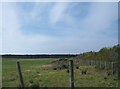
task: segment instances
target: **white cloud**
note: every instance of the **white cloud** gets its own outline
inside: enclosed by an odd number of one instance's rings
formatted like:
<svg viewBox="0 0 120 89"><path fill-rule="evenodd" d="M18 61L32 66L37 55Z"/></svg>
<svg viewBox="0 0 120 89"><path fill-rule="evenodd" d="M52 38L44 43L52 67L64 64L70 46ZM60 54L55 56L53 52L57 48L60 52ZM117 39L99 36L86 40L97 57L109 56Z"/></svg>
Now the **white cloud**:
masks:
<svg viewBox="0 0 120 89"><path fill-rule="evenodd" d="M110 33L113 31L109 31L111 30L111 27L113 27L113 23L115 23L116 20L116 23L117 24L117 20L118 18L117 3L92 3L92 6L88 9L90 9L88 14L87 15L83 20L83 18L78 20L79 19L75 20L76 19L72 18L73 20L71 20L72 25L71 23L70 26L74 25L73 26L71 29L75 29L75 28L79 30L80 33L76 34L77 35L78 35L83 38L89 38L93 39L94 38L98 38L99 41L99 38L105 37L109 39L111 38L105 35L106 33ZM116 25L116 27L114 27L116 29L112 29L115 30L112 32L116 31L117 31L117 27L117 25ZM117 37L119 36L116 36L116 40L112 42L118 42L117 41ZM68 16L68 19L72 19L71 18L71 17ZM68 20L69 22L70 24L70 21ZM63 19L65 19L64 17ZM116 43L112 43L114 44ZM96 40L97 42L97 39Z"/></svg>
<svg viewBox="0 0 120 89"><path fill-rule="evenodd" d="M117 20L118 19L117 16L118 18L117 14L118 16L117 9L117 3L112 4L114 3L93 3L92 7L89 14L83 22L83 24L84 24L88 25L86 27L94 32L99 31L106 31L109 26L110 28L111 23L113 20Z"/></svg>
<svg viewBox="0 0 120 89"><path fill-rule="evenodd" d="M67 4L69 3L56 3L53 7L50 12L50 16L49 19L50 17L50 22L53 24L55 24L61 20L62 16L63 16L66 9L67 9Z"/></svg>
<svg viewBox="0 0 120 89"><path fill-rule="evenodd" d="M31 12L30 11L30 15L32 19L36 19L36 17L37 17L39 12L40 12L38 8L39 8L40 4L39 3L35 3L35 4Z"/></svg>
<svg viewBox="0 0 120 89"><path fill-rule="evenodd" d="M29 35L23 34L23 32L21 30L21 24L18 16L16 13L18 12L16 8L12 5L9 3L3 5L3 49L3 53L77 53L85 51L96 50L106 46L110 46L116 44L117 42L117 37L116 39L112 37L108 37L103 34L102 36L100 33L101 32L109 32L109 28L112 22L116 19L117 19L117 13L116 9L113 5L109 4L91 4L93 5L90 10L90 12L85 19L79 21L78 18L76 21L76 18L71 16L70 13L65 13L69 3L56 3L51 10L49 14L50 15L49 19L52 24L55 24L60 21L65 21L70 27L64 29L64 30L67 29L69 30L65 30L70 34L64 37L51 37L47 35L34 35L36 34ZM47 4L44 4L45 6L41 6L38 2L38 4L36 3L35 7L32 9L29 16L26 15L24 18L29 19L32 17L32 19L36 20L37 18L41 16L42 19L42 15L39 15ZM60 31L64 34L65 31L64 31Z"/></svg>
<svg viewBox="0 0 120 89"><path fill-rule="evenodd" d="M0 55L2 52L2 28L1 30L2 26L2 14L0 14ZM2 3L0 3L0 13L2 13Z"/></svg>
<svg viewBox="0 0 120 89"><path fill-rule="evenodd" d="M117 32L117 25L112 29L110 28L113 27L113 22L114 24L116 20L116 24L117 24L118 14L117 3L92 3L92 5L88 14L84 19L78 21L78 19L76 20L73 16L72 18L68 12L63 18L59 19L62 20L69 24L71 30L66 30L68 31L70 35L69 34L69 39L64 39L66 40L62 42L64 43L64 42L66 43L64 47L64 49L68 50L72 49L71 50L71 52L87 51L94 50L94 51L99 49L103 47L107 47L112 46L118 43L118 35L116 35L113 33L114 37L113 36L109 36L105 35L113 32L115 31L116 32ZM68 40L72 38L70 37L74 37L71 39L75 39L73 40ZM115 30L114 31L110 31L113 30ZM67 43L67 47L66 45Z"/></svg>
<svg viewBox="0 0 120 89"><path fill-rule="evenodd" d="M42 35L31 35L27 36L22 33L21 30L21 25L18 18L14 7L7 3L6 2L3 6L3 14L2 12L3 18L3 40L2 38L3 42L3 53L21 53L21 52L25 53L29 52L28 53L32 51L30 50L34 50L35 47L36 49L36 44L40 44L38 45L42 47L43 45L44 47L44 43L49 42L50 39L51 41L51 37L49 37Z"/></svg>
<svg viewBox="0 0 120 89"><path fill-rule="evenodd" d="M43 17L41 16L40 18L40 13L41 15L43 11L41 10L44 9L47 5L47 3L42 3L42 4L38 2L35 2L32 9L31 10L30 14L30 18L34 20L34 19L41 18Z"/></svg>

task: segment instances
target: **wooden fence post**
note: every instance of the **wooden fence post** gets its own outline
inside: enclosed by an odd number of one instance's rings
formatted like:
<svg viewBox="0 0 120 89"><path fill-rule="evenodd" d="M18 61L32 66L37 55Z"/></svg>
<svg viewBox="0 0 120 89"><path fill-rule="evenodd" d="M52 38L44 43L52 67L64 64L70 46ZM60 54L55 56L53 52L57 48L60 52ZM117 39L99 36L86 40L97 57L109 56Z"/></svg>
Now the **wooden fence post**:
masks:
<svg viewBox="0 0 120 89"><path fill-rule="evenodd" d="M105 60L105 70L107 70L107 62Z"/></svg>
<svg viewBox="0 0 120 89"><path fill-rule="evenodd" d="M70 60L69 64L70 66L70 89L74 89L74 75L73 64L73 60Z"/></svg>
<svg viewBox="0 0 120 89"><path fill-rule="evenodd" d="M19 75L20 85L21 89L24 89L24 84L22 74L20 64L18 60L17 62L18 74Z"/></svg>
<svg viewBox="0 0 120 89"><path fill-rule="evenodd" d="M101 61L99 61L100 63L100 70L102 66L101 64Z"/></svg>
<svg viewBox="0 0 120 89"><path fill-rule="evenodd" d="M111 67L112 65L112 75L114 75L115 71L114 67L114 63L113 61Z"/></svg>

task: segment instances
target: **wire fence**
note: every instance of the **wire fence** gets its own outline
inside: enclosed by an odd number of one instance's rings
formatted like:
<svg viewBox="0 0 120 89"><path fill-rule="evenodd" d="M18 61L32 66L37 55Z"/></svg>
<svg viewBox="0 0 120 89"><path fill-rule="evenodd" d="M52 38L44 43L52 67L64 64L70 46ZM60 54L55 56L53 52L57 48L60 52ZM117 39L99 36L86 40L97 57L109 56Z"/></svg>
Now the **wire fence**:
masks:
<svg viewBox="0 0 120 89"><path fill-rule="evenodd" d="M95 66L96 68L108 71L113 75L117 74L118 72L118 62L115 62L111 61L113 62L104 61L92 60L80 59L79 62L81 62L85 64Z"/></svg>

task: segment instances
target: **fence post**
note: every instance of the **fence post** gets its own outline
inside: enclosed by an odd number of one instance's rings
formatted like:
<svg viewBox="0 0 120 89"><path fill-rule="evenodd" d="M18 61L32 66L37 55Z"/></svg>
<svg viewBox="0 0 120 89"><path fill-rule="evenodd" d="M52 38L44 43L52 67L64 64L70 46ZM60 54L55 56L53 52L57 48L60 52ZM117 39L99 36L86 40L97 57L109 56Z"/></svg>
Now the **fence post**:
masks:
<svg viewBox="0 0 120 89"><path fill-rule="evenodd" d="M112 61L112 74L113 76L115 72L114 67L114 63Z"/></svg>
<svg viewBox="0 0 120 89"><path fill-rule="evenodd" d="M17 66L19 78L20 82L20 85L21 89L24 89L24 84L22 74L20 64L18 60L17 62Z"/></svg>
<svg viewBox="0 0 120 89"><path fill-rule="evenodd" d="M107 70L107 62L105 60L105 70Z"/></svg>
<svg viewBox="0 0 120 89"><path fill-rule="evenodd" d="M101 66L101 61L99 61L99 66L101 70L102 64Z"/></svg>
<svg viewBox="0 0 120 89"><path fill-rule="evenodd" d="M69 61L70 69L70 89L74 89L74 75L73 64L73 60L71 60Z"/></svg>

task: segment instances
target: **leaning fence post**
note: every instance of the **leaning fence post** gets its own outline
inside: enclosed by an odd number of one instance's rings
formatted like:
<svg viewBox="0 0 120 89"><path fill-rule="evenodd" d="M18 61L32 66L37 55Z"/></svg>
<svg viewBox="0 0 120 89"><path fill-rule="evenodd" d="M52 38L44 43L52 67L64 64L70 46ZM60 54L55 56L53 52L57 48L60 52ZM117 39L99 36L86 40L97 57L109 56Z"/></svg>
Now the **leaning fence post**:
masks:
<svg viewBox="0 0 120 89"><path fill-rule="evenodd" d="M74 75L73 64L73 60L70 60L69 64L70 66L70 89L74 89Z"/></svg>
<svg viewBox="0 0 120 89"><path fill-rule="evenodd" d="M21 89L25 88L24 87L24 84L22 74L20 64L18 60L17 62L18 74L19 75L20 85Z"/></svg>

